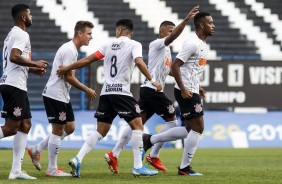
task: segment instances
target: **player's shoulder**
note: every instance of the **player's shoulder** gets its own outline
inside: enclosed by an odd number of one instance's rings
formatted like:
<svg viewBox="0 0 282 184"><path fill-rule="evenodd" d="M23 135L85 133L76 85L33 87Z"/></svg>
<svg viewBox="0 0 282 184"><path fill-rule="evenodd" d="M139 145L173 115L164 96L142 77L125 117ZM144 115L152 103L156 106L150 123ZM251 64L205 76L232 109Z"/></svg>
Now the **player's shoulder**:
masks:
<svg viewBox="0 0 282 184"><path fill-rule="evenodd" d="M27 32L16 26L14 26L11 30L11 32L9 32L13 35L12 36L18 39L20 38L25 39L29 39L29 34Z"/></svg>

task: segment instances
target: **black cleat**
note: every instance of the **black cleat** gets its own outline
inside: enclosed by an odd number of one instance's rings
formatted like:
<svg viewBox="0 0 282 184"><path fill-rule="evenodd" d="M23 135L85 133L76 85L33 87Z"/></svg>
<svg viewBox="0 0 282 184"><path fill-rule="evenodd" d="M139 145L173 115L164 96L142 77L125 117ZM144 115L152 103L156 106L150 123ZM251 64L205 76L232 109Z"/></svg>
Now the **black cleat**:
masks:
<svg viewBox="0 0 282 184"><path fill-rule="evenodd" d="M179 166L178 169L178 175L189 176L201 176L204 174L198 173L193 170L192 169L189 164L188 166L182 169L181 170Z"/></svg>
<svg viewBox="0 0 282 184"><path fill-rule="evenodd" d="M149 150L153 145L150 140L150 139L152 135L144 133L143 136L143 151L144 149L142 156L142 160L144 160L145 155L148 149Z"/></svg>

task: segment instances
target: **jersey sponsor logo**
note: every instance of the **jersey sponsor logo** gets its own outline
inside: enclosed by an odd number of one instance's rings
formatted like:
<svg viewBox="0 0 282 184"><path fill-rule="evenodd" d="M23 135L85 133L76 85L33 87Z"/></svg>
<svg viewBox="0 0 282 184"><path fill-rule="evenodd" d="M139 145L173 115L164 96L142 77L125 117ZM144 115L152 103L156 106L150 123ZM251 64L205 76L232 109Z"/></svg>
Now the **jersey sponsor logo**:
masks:
<svg viewBox="0 0 282 184"><path fill-rule="evenodd" d="M175 110L173 106L174 105L169 105L167 108L169 113L172 114L176 111Z"/></svg>
<svg viewBox="0 0 282 184"><path fill-rule="evenodd" d="M121 45L116 43L113 43L111 47L112 50L120 50L121 49Z"/></svg>
<svg viewBox="0 0 282 184"><path fill-rule="evenodd" d="M207 62L207 59L203 58L201 58L198 63L199 66L205 66Z"/></svg>
<svg viewBox="0 0 282 184"><path fill-rule="evenodd" d="M105 115L105 112L97 111L96 111L95 115Z"/></svg>
<svg viewBox="0 0 282 184"><path fill-rule="evenodd" d="M167 57L166 60L165 65L170 68L171 66L171 61L169 57Z"/></svg>
<svg viewBox="0 0 282 184"><path fill-rule="evenodd" d="M59 120L61 121L65 121L66 119L66 113L64 112L60 112L59 115Z"/></svg>
<svg viewBox="0 0 282 184"><path fill-rule="evenodd" d="M16 118L17 117L21 116L21 112L22 108L16 107L15 106L13 114Z"/></svg>
<svg viewBox="0 0 282 184"><path fill-rule="evenodd" d="M119 111L118 114L121 115L127 115L131 113L129 110L129 112L125 112Z"/></svg>
<svg viewBox="0 0 282 184"><path fill-rule="evenodd" d="M196 104L195 106L194 104L195 110L195 112L198 113L202 112L202 108L201 104Z"/></svg>
<svg viewBox="0 0 282 184"><path fill-rule="evenodd" d="M47 117L48 120L52 120L56 118L54 117Z"/></svg>
<svg viewBox="0 0 282 184"><path fill-rule="evenodd" d="M121 84L110 84L106 85L106 87L105 92L122 92L122 89L123 85Z"/></svg>

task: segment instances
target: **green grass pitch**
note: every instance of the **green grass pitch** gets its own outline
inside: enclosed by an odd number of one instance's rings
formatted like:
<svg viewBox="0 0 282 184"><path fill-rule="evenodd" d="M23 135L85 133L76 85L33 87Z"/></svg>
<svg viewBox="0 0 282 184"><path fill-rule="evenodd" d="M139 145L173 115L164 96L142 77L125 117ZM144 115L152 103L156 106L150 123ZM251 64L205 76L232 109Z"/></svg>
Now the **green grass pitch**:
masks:
<svg viewBox="0 0 282 184"><path fill-rule="evenodd" d="M175 184L179 183L196 184L255 184L282 183L282 148L253 148L251 149L198 149L194 157L191 165L193 169L204 174L202 177L193 177L177 176L177 168L181 161L183 150L171 149L162 149L160 156L163 163L168 169L167 173L160 172L157 176L149 177L133 177L131 173L133 162L133 155L132 150L123 150L119 159L119 170L120 174L115 175L110 172L106 163L103 157L108 150L92 150L83 160L81 171L81 178L63 177L65 178L51 177L46 177L45 173L47 166L47 150L43 151L41 155L42 172L35 169L26 152L23 164L23 169L30 175L37 177L37 180L32 181L28 180L16 180L12 181L7 179L11 168L12 158L12 150L8 150L0 149L0 184L29 183L52 184L85 184L89 183L102 184L125 184L129 183L136 184L144 184L148 183L157 184ZM77 154L78 150L67 150L61 149L58 158L58 166L66 171L70 171L67 164L70 158Z"/></svg>

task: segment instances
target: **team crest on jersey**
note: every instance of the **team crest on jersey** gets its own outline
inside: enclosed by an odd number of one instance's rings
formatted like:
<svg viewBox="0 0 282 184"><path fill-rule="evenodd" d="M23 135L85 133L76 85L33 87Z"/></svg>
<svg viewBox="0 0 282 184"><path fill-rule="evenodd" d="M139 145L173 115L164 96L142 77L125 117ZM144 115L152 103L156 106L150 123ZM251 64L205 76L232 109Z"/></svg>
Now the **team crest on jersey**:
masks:
<svg viewBox="0 0 282 184"><path fill-rule="evenodd" d="M59 115L59 120L61 121L65 121L66 119L66 113L64 112L60 112Z"/></svg>
<svg viewBox="0 0 282 184"><path fill-rule="evenodd" d="M169 113L172 114L176 111L175 110L173 106L174 105L169 105L167 108Z"/></svg>
<svg viewBox="0 0 282 184"><path fill-rule="evenodd" d="M140 108L138 104L135 105L136 111L137 113L141 113L141 112Z"/></svg>
<svg viewBox="0 0 282 184"><path fill-rule="evenodd" d="M16 107L15 106L13 114L16 118L17 117L21 116L21 112L22 108Z"/></svg>
<svg viewBox="0 0 282 184"><path fill-rule="evenodd" d="M194 104L195 110L195 112L198 113L202 112L202 108L201 104L196 104L195 106Z"/></svg>

